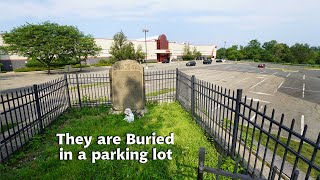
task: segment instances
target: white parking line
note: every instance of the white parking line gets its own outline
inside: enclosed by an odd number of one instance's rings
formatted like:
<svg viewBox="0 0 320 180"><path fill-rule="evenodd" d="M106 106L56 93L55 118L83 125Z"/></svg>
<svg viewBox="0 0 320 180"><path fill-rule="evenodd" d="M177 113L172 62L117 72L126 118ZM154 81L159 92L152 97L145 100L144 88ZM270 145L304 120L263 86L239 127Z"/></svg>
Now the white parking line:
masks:
<svg viewBox="0 0 320 180"><path fill-rule="evenodd" d="M303 75L303 80L305 80L305 75Z"/></svg>
<svg viewBox="0 0 320 180"><path fill-rule="evenodd" d="M283 80L281 83L273 93L277 92L280 87L281 87L284 82Z"/></svg>
<svg viewBox="0 0 320 180"><path fill-rule="evenodd" d="M301 115L301 136L303 134L304 124L304 115Z"/></svg>
<svg viewBox="0 0 320 180"><path fill-rule="evenodd" d="M256 116L256 114L254 114L250 119L250 121L253 121ZM261 107L257 110L260 111L261 111L261 109L265 106L259 106Z"/></svg>
<svg viewBox="0 0 320 180"><path fill-rule="evenodd" d="M249 79L249 77L247 78L245 78L234 83L229 84L231 85L232 84L236 84L246 80L247 79Z"/></svg>
<svg viewBox="0 0 320 180"><path fill-rule="evenodd" d="M291 73L290 73L285 77L289 77Z"/></svg>
<svg viewBox="0 0 320 180"><path fill-rule="evenodd" d="M249 91L249 92L262 95L273 96L272 94L262 93L264 92L259 92Z"/></svg>
<svg viewBox="0 0 320 180"><path fill-rule="evenodd" d="M260 100L260 99L251 98L247 98L248 100L252 100L251 99L255 102L257 102L260 101L258 102L270 103L269 101Z"/></svg>
<svg viewBox="0 0 320 180"><path fill-rule="evenodd" d="M304 98L305 92L305 84L303 84L303 88L302 91L303 89L302 98Z"/></svg>
<svg viewBox="0 0 320 180"><path fill-rule="evenodd" d="M279 72L276 72L271 75L275 75Z"/></svg>
<svg viewBox="0 0 320 180"><path fill-rule="evenodd" d="M255 87L265 81L267 79L264 79L262 80L253 86L249 88L251 89Z"/></svg>

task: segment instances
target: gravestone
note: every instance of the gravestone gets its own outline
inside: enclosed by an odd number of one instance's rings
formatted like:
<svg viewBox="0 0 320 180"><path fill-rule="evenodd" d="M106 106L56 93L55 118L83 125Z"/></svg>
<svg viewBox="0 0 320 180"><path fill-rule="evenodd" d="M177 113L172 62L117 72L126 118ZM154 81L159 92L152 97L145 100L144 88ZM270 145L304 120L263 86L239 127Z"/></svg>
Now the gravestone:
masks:
<svg viewBox="0 0 320 180"><path fill-rule="evenodd" d="M133 60L122 60L124 61L119 61L114 64L109 71L110 75L111 91L111 100L114 111L122 111L127 108L135 110L144 110L145 106L145 97L144 74L144 70L142 65L137 62Z"/></svg>

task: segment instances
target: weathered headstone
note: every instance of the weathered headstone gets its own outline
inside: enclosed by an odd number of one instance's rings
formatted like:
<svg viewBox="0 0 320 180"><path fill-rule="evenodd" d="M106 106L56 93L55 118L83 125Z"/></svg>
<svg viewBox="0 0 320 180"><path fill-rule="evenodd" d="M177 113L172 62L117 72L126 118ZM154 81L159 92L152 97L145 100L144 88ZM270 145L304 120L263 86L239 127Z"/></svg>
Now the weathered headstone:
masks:
<svg viewBox="0 0 320 180"><path fill-rule="evenodd" d="M145 97L144 74L144 70L142 65L137 62L133 60L122 60L124 61L119 61L115 63L109 71L110 75L111 86L111 100L113 107L114 111L122 111L127 108L138 110L143 110L145 107Z"/></svg>

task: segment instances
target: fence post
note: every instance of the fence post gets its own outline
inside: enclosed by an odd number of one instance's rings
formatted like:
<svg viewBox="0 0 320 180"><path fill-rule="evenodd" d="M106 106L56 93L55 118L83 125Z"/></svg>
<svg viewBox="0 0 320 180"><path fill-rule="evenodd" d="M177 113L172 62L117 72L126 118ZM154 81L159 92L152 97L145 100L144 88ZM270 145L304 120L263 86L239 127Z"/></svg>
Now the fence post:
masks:
<svg viewBox="0 0 320 180"><path fill-rule="evenodd" d="M71 107L71 104L70 95L68 81L67 74L64 75L64 76L66 84L67 98L69 107Z"/></svg>
<svg viewBox="0 0 320 180"><path fill-rule="evenodd" d="M202 180L203 178L204 169L205 153L205 148L200 148L199 153L198 169L198 174L197 178L198 180Z"/></svg>
<svg viewBox="0 0 320 180"><path fill-rule="evenodd" d="M191 111L193 118L195 115L195 75L192 75L191 80Z"/></svg>
<svg viewBox="0 0 320 180"><path fill-rule="evenodd" d="M237 89L236 103L235 112L234 124L232 138L231 154L232 158L234 158L236 149L236 145L238 130L239 123L240 109L240 104L242 96L242 89Z"/></svg>
<svg viewBox="0 0 320 180"><path fill-rule="evenodd" d="M82 110L82 106L80 92L80 88L79 84L78 73L76 73L76 77L77 89L78 95L79 105Z"/></svg>
<svg viewBox="0 0 320 180"><path fill-rule="evenodd" d="M179 97L178 93L179 91L178 86L179 76L178 78L179 74L179 71L177 67L176 70L176 97L175 97L177 101L178 99L178 95Z"/></svg>
<svg viewBox="0 0 320 180"><path fill-rule="evenodd" d="M40 107L40 103L39 94L38 87L35 83L33 86L35 98L36 105L37 119L39 123L40 129L40 133L43 133L43 125L41 111Z"/></svg>

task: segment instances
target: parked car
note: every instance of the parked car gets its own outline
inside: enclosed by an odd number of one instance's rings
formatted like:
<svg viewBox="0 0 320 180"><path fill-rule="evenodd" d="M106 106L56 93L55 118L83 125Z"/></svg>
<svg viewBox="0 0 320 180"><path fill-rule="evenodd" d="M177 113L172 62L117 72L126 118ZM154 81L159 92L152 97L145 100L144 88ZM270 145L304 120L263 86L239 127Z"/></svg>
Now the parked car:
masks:
<svg viewBox="0 0 320 180"><path fill-rule="evenodd" d="M196 65L196 61L190 61L186 63L186 66L195 66Z"/></svg>
<svg viewBox="0 0 320 180"><path fill-rule="evenodd" d="M216 62L226 62L226 60L224 59L217 59Z"/></svg>
<svg viewBox="0 0 320 180"><path fill-rule="evenodd" d="M265 64L258 64L258 67L261 68L265 68Z"/></svg>
<svg viewBox="0 0 320 180"><path fill-rule="evenodd" d="M207 60L203 60L203 64L212 64L212 60L210 59L205 59Z"/></svg>
<svg viewBox="0 0 320 180"><path fill-rule="evenodd" d="M163 63L170 63L170 59L166 59L161 62Z"/></svg>

